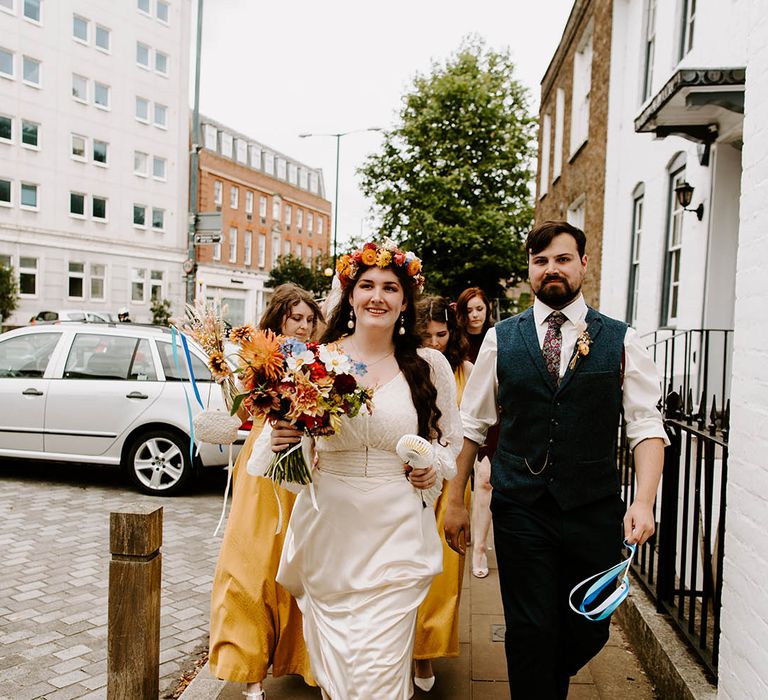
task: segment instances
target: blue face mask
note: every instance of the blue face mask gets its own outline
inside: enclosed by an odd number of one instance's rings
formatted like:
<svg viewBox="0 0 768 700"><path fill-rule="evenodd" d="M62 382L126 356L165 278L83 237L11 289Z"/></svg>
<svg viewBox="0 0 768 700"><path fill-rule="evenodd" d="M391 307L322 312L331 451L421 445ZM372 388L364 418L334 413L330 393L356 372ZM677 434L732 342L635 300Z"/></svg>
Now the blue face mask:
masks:
<svg viewBox="0 0 768 700"><path fill-rule="evenodd" d="M569 605L574 612L592 621L599 621L605 619L613 613L628 595L630 587L628 572L637 548L636 544L628 544L625 539L623 544L630 552L629 556L622 562L604 571L594 575L578 583L571 591L569 595ZM599 604L591 608L590 607L606 588L620 581L620 585ZM574 594L588 584L590 584L581 602L575 607L573 603Z"/></svg>

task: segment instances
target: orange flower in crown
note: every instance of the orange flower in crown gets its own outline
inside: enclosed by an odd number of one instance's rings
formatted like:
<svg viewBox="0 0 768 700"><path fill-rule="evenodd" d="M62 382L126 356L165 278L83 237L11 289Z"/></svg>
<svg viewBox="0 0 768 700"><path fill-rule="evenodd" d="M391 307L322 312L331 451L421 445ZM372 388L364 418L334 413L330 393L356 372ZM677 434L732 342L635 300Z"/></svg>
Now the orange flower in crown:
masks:
<svg viewBox="0 0 768 700"><path fill-rule="evenodd" d="M368 267L376 266L383 268L394 266L403 268L419 291L423 289L425 278L421 273L422 267L421 261L414 253L401 251L395 243L388 239L381 244L370 242L365 243L363 247L349 254L342 255L337 261L336 270L342 286L347 286L351 281L356 279L361 266Z"/></svg>

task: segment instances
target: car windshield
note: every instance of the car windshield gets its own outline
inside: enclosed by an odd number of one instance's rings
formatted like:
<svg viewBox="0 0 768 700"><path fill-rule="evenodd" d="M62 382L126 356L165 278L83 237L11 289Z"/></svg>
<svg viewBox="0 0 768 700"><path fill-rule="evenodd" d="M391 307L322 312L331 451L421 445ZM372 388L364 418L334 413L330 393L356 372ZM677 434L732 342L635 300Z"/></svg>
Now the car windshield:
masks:
<svg viewBox="0 0 768 700"><path fill-rule="evenodd" d="M0 378L17 377L43 377L49 361L61 333L31 333L11 338L0 339Z"/></svg>

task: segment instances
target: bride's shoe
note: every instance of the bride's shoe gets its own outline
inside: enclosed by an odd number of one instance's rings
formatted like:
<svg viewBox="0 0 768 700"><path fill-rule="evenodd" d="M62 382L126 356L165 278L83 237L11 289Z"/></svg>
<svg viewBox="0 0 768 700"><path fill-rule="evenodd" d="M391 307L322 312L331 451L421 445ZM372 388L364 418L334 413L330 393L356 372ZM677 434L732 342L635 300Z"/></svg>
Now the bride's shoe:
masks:
<svg viewBox="0 0 768 700"><path fill-rule="evenodd" d="M417 660L415 663L414 675L413 680L414 684L424 692L428 692L433 688L435 681L435 677L431 662L430 660ZM422 676L416 675L418 672L425 673L429 673L429 676Z"/></svg>
<svg viewBox="0 0 768 700"><path fill-rule="evenodd" d="M435 683L435 676L433 675L424 679L415 675L413 680L415 685L423 691L428 692L432 689Z"/></svg>
<svg viewBox="0 0 768 700"><path fill-rule="evenodd" d="M473 557L472 574L478 578L484 578L488 576L489 572L487 554L484 552L476 558L473 551Z"/></svg>
<svg viewBox="0 0 768 700"><path fill-rule="evenodd" d="M258 690L246 690L242 692L242 695L245 696L246 700L266 700L266 695L263 688Z"/></svg>

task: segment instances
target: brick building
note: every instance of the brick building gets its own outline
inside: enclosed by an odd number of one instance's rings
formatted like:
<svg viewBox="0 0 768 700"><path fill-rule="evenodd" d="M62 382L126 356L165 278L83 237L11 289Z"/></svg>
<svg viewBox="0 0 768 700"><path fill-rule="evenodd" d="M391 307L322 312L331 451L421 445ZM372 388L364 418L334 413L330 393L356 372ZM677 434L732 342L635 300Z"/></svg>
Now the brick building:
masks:
<svg viewBox="0 0 768 700"><path fill-rule="evenodd" d="M317 264L317 257L328 256L331 236L331 203L326 200L322 171L307 166L206 117L201 117L202 147L199 164L199 211L204 212L222 212L222 238L220 243L197 246L197 294L227 305L227 319L234 324L258 320L267 303L272 290L264 285L278 256L290 254L301 258L309 266Z"/></svg>
<svg viewBox="0 0 768 700"><path fill-rule="evenodd" d="M584 285L584 294L589 305L598 306L600 301L600 271L602 244L610 61L612 0L575 0L560 42L541 83L539 148L535 218L539 222L549 219L565 219L586 231L588 238L587 253L590 259L589 273Z"/></svg>

